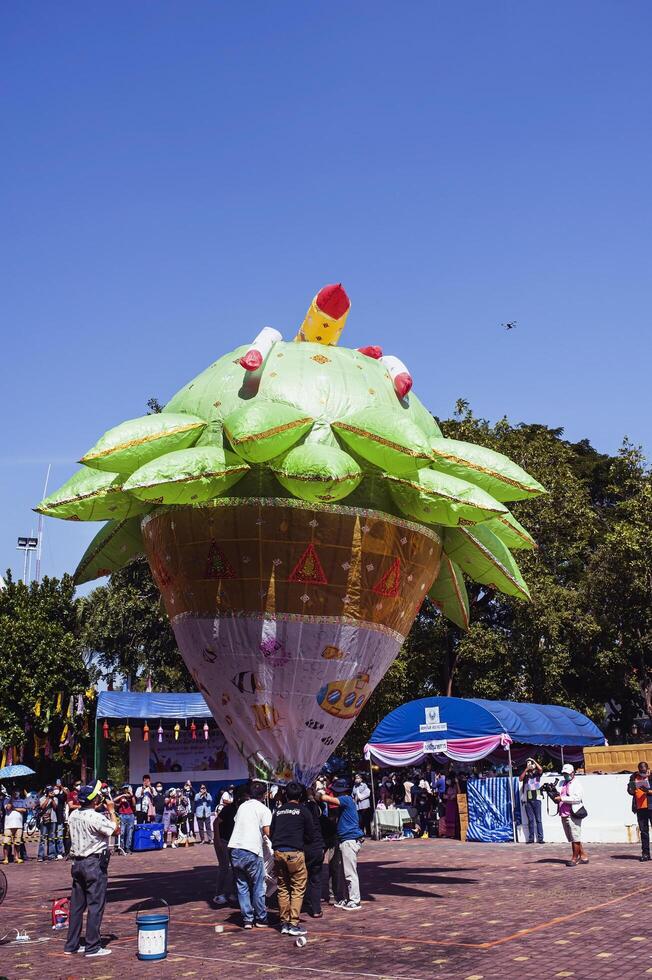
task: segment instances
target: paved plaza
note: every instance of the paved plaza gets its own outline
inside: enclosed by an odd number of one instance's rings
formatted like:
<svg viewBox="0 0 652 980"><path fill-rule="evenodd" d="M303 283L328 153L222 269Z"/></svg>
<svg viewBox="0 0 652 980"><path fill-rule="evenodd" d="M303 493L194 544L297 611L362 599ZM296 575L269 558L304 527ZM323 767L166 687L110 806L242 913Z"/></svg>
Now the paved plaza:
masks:
<svg viewBox="0 0 652 980"><path fill-rule="evenodd" d="M113 858L103 932L113 951L112 956L93 961L63 955L63 935L50 929L50 900L69 893L69 863L36 864L6 867L9 892L0 910L0 936L12 929L28 930L31 943L0 947L0 975L14 979L30 976L44 980L56 978L236 978L253 977L340 978L424 980L435 977L453 980L482 980L530 977L591 979L652 977L652 946L649 938L652 865L638 863L639 848L632 845L594 845L589 867L566 869L566 845L483 845L441 840L408 840L365 844L359 864L364 907L355 913L326 908L322 920L306 919L310 939L303 950L273 929L243 932L237 911L211 908L215 867L212 848L202 847ZM166 961L145 964L136 959L136 910L140 901L163 897L171 906L170 951Z"/></svg>

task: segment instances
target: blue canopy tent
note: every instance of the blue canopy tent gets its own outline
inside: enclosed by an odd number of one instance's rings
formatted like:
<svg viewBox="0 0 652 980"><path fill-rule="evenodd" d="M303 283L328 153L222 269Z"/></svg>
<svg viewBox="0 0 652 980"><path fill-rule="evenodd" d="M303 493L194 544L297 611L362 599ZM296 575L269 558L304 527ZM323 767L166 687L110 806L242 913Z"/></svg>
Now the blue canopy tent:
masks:
<svg viewBox="0 0 652 980"><path fill-rule="evenodd" d="M133 727L133 736L129 743L129 773L134 778L133 771L155 772L164 784L179 781L181 772L196 773L185 778L204 781L211 794L231 784L240 784L248 778L246 762L234 746L227 747L225 736L213 720L212 713L200 693L156 693L107 691L99 693L96 713L94 767L96 774L101 776L106 770L106 740L102 736L102 727L107 720L121 721ZM151 734L147 742L143 736L143 726L146 720L151 727ZM165 729L160 738L156 734L158 725ZM204 735L202 731L206 722L210 723ZM175 731L176 722L180 723L179 732ZM197 728L191 729L194 721Z"/></svg>
<svg viewBox="0 0 652 980"><path fill-rule="evenodd" d="M384 765L408 765L418 763L428 753L445 755L456 761L471 761L483 758L500 746L506 748L513 742L541 746L579 747L605 744L605 737L591 720L575 710L561 706L447 697L432 697L412 701L390 712L375 729L365 749L365 756Z"/></svg>
<svg viewBox="0 0 652 980"><path fill-rule="evenodd" d="M456 761L473 761L487 756L500 747L506 750L510 779L512 831L515 835L515 807L512 774L511 744L515 742L536 746L558 746L562 748L605 744L605 736L590 719L575 710L561 706L447 697L432 697L412 701L390 712L376 728L365 748L365 758L385 766L402 766L418 764L427 754L442 755Z"/></svg>
<svg viewBox="0 0 652 980"><path fill-rule="evenodd" d="M103 691L98 694L96 715L94 757L94 770L96 774L103 772L102 747L102 740L100 736L100 728L104 719L146 720L151 719L205 719L212 718L211 712L202 696L197 693L159 693Z"/></svg>

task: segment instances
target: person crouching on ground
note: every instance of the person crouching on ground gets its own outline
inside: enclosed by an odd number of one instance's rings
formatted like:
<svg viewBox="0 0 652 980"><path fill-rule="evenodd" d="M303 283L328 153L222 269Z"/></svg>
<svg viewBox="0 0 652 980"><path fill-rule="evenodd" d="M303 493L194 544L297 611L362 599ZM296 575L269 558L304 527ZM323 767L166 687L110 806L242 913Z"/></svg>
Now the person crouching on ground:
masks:
<svg viewBox="0 0 652 980"><path fill-rule="evenodd" d="M350 794L350 784L346 778L338 778L333 783L331 789L332 795L323 794L322 801L338 806L337 831L343 876L348 896L344 899L335 903L335 907L346 910L356 910L361 908L361 901L357 862L358 853L364 840L359 823L355 801Z"/></svg>
<svg viewBox="0 0 652 980"><path fill-rule="evenodd" d="M274 855L274 869L277 879L281 933L296 936L305 935L306 930L298 924L308 879L304 849L311 846L314 841L313 819L311 814L300 801L304 791L302 785L290 781L285 790L286 802L274 810L271 822L271 838Z"/></svg>
<svg viewBox="0 0 652 980"><path fill-rule="evenodd" d="M109 852L108 848L110 838L119 828L119 820L115 813L114 804L110 799L104 800L100 792L101 785L99 781L93 786L83 786L78 793L80 808L70 813L69 824L71 843L70 855L72 860L72 889L69 925L64 951L67 955L84 952L87 957L110 955L111 949L101 947L101 924L105 906L108 878ZM87 909L86 938L85 946L80 946L84 909ZM102 803L109 816L97 812L97 807Z"/></svg>
<svg viewBox="0 0 652 980"><path fill-rule="evenodd" d="M269 837L272 813L262 801L266 794L266 785L259 782L253 782L245 793L245 798L238 808L232 833L228 843L228 847L236 885L238 901L242 915L244 928L249 930L255 926L267 926L267 911L265 901L265 875L263 857L263 835Z"/></svg>
<svg viewBox="0 0 652 980"><path fill-rule="evenodd" d="M589 859L582 846L581 839L582 821L587 814L583 804L583 798L581 785L575 774L574 767L570 764L565 764L562 768L562 780L559 793L555 800L559 808L559 813L567 839L572 844L572 859L566 862L568 867L575 867L579 864L589 864Z"/></svg>
<svg viewBox="0 0 652 980"><path fill-rule="evenodd" d="M640 761L636 772L631 775L626 791L632 796L632 810L636 815L639 828L642 852L640 861L645 862L650 861L650 826L652 822L652 779L647 761Z"/></svg>

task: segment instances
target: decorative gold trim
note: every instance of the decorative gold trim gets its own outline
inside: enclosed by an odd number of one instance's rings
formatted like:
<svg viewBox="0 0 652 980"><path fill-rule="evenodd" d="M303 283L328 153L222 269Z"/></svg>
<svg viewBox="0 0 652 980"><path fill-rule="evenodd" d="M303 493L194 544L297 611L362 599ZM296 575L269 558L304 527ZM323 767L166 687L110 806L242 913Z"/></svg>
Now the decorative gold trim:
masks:
<svg viewBox="0 0 652 980"><path fill-rule="evenodd" d="M523 589L519 582L513 577L505 567L490 550L469 532L462 528L457 528L457 530L463 534L469 539L471 544L477 548L489 561L495 568L502 572L509 581L529 600L530 597L527 587Z"/></svg>
<svg viewBox="0 0 652 980"><path fill-rule="evenodd" d="M247 442L256 441L299 427L306 424L314 424L314 419L310 417L305 417L294 421L273 427L267 430L238 438L233 437L230 433L228 427L224 424L224 429L230 442L233 446L240 445Z"/></svg>
<svg viewBox="0 0 652 980"><path fill-rule="evenodd" d="M332 477L315 475L289 474L279 469L275 469L270 466L269 470L277 476L282 476L286 478L306 482L335 483L341 483L349 480L358 479L359 482L363 477L363 472L349 474L339 477Z"/></svg>
<svg viewBox="0 0 652 980"><path fill-rule="evenodd" d="M516 527L509 522L505 515L500 515L497 520L523 540L531 547L535 549L539 548L538 544L531 535L527 532L524 534Z"/></svg>
<svg viewBox="0 0 652 980"><path fill-rule="evenodd" d="M89 499L100 499L112 494L119 493L123 493L127 496L128 492L123 491L123 483L115 487L110 485L91 492L74 496L50 503L46 508L35 507L34 510L47 516L48 511L59 507L77 503Z"/></svg>
<svg viewBox="0 0 652 980"><path fill-rule="evenodd" d="M423 494L441 498L445 500L457 503L490 513L495 513L501 516L504 512L504 508L502 505L499 510L485 506L477 504L465 498L460 498L452 494L448 494L428 488L407 479L387 473L384 478L394 482L403 484Z"/></svg>
<svg viewBox="0 0 652 980"><path fill-rule="evenodd" d="M336 429L350 432L356 435L385 446L404 455L408 456L412 458L430 460L432 455L413 450L378 435L368 430L359 428L351 424L340 421L331 422L331 427Z"/></svg>
<svg viewBox="0 0 652 980"><path fill-rule="evenodd" d="M156 510L146 515L141 522L142 528L151 520L170 511L191 506L196 510L204 508L228 506L234 507L247 506L290 508L327 513L332 513L380 520L426 536L436 544L442 544L442 536L430 527L376 509L355 507L337 504L321 504L317 502L308 502L295 498L253 497L217 497L197 505L166 505L163 510Z"/></svg>
<svg viewBox="0 0 652 980"><path fill-rule="evenodd" d="M474 471L480 472L492 477L498 481L509 485L532 494L541 493L542 491L535 489L504 475L496 471L449 453L439 452L432 446L432 455L438 459L445 459L452 463Z"/></svg>
<svg viewBox="0 0 652 980"><path fill-rule="evenodd" d="M463 600L462 593L459 587L457 575L451 558L444 552L443 555L444 560L448 563L450 574L460 610L461 610L465 624L468 628L470 621L470 612Z"/></svg>
<svg viewBox="0 0 652 980"><path fill-rule="evenodd" d="M246 473L250 468L247 464L240 466L234 466L220 472L203 473L198 475L182 477L176 479L161 481L160 480L152 483L142 483L130 488L127 492L132 492L137 489L148 489L154 487L161 487L196 481L200 479L209 479L218 478L230 475L234 473Z"/></svg>
<svg viewBox="0 0 652 980"><path fill-rule="evenodd" d="M167 429L102 450L85 454L79 462L83 464L92 459L99 459L133 447L157 440L164 437L177 434L197 428L205 428L208 422L193 422L186 425L173 428Z"/></svg>

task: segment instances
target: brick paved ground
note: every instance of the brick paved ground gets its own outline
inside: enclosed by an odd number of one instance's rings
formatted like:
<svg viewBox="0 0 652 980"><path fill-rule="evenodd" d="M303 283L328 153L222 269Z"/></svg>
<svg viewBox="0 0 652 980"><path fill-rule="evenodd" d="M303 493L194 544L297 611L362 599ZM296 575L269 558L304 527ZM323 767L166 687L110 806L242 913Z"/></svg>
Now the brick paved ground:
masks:
<svg viewBox="0 0 652 980"><path fill-rule="evenodd" d="M234 978L266 976L310 980L341 978L428 980L433 977L454 980L573 977L579 980L652 977L651 923L652 864L639 864L636 846L592 846L590 866L569 870L563 865L567 848L561 845L482 845L445 841L406 841L365 844L360 863L364 910L348 913L327 908L323 920L308 920L309 944L302 950L273 930L242 931L234 910L215 911L209 904L215 872L212 848L201 847L116 858L111 863L109 898L103 929L114 953L97 962L62 955L63 936L49 928L50 900L68 893L69 865L65 863L8 866L9 893L0 911L0 937L12 927L26 928L35 943L0 947L0 975L51 980L58 978ZM172 907L169 958L161 963L143 964L135 958L135 911L138 901L155 896L165 897Z"/></svg>

